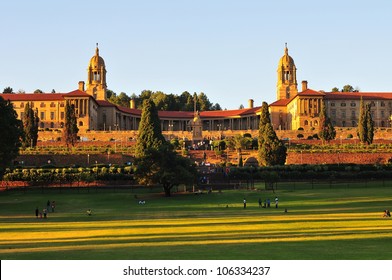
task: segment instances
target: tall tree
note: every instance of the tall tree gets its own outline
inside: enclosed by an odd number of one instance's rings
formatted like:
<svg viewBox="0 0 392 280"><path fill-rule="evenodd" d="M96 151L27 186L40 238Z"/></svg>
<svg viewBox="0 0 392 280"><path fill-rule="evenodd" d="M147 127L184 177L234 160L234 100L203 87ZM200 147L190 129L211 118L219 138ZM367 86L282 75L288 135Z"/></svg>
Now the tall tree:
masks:
<svg viewBox="0 0 392 280"><path fill-rule="evenodd" d="M372 118L371 109L371 104L366 104L365 108L366 126L367 135L366 136L366 141L368 145L372 144L374 136L374 122Z"/></svg>
<svg viewBox="0 0 392 280"><path fill-rule="evenodd" d="M258 156L260 164L268 166L273 165L284 165L286 160L287 153L287 149L281 140L279 140L273 128L271 123L269 111L269 107L267 103L263 102L262 104L260 117L259 128L259 137L258 141L259 145Z"/></svg>
<svg viewBox="0 0 392 280"><path fill-rule="evenodd" d="M260 116L259 129L259 136L258 138L259 142L259 146L260 148L263 144L264 138L263 139L264 129L266 124L271 123L269 111L269 107L267 103L265 102L262 103L262 104Z"/></svg>
<svg viewBox="0 0 392 280"><path fill-rule="evenodd" d="M10 87L6 87L5 89L4 87L3 93L13 93L13 89Z"/></svg>
<svg viewBox="0 0 392 280"><path fill-rule="evenodd" d="M26 147L36 147L38 138L38 127L39 125L38 110L34 111L29 102L25 105L24 112L23 122L25 138L24 136L23 146Z"/></svg>
<svg viewBox="0 0 392 280"><path fill-rule="evenodd" d="M264 128L262 136L262 146L259 146L259 152L258 154L261 165L267 166L280 165L284 165L286 161L287 153L287 149L281 140L279 140L273 128L271 123L267 123Z"/></svg>
<svg viewBox="0 0 392 280"><path fill-rule="evenodd" d="M362 143L366 143L367 141L367 125L366 114L365 105L362 97L361 95L360 102L360 107L358 123L357 131L358 135L359 138Z"/></svg>
<svg viewBox="0 0 392 280"><path fill-rule="evenodd" d="M321 107L321 111L319 117L320 121L319 126L319 132L318 134L321 140L329 142L331 140L335 139L336 135L336 132L329 117L328 116L326 110L325 102L323 101L322 100Z"/></svg>
<svg viewBox="0 0 392 280"><path fill-rule="evenodd" d="M0 95L0 131L2 132L2 136L0 138L0 178L2 178L5 168L10 165L13 159L18 155L19 149L21 145L21 141L23 137L23 126L22 121L18 120L16 111L14 110L13 105L10 101L5 101Z"/></svg>
<svg viewBox="0 0 392 280"><path fill-rule="evenodd" d="M139 135L137 140L136 149L136 157L141 157L145 155L146 150L151 148L158 149L164 142L165 144L165 139L162 133L160 124L160 120L158 116L158 112L156 108L155 103L150 99L145 99L143 102L143 106L142 110L141 119L139 127Z"/></svg>
<svg viewBox="0 0 392 280"><path fill-rule="evenodd" d="M73 146L76 144L77 140L77 135L79 130L77 126L77 119L75 111L75 107L74 104L70 104L67 100L65 108L65 122L63 132L64 141L67 147L69 147L69 145Z"/></svg>

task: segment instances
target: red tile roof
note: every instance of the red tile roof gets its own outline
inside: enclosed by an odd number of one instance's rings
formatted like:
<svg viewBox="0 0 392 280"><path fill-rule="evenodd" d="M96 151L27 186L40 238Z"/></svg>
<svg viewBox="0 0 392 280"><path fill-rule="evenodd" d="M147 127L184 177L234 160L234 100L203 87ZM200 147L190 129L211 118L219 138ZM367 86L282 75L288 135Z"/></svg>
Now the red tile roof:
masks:
<svg viewBox="0 0 392 280"><path fill-rule="evenodd" d="M270 106L286 106L290 103L293 98L289 99L281 99L274 102L269 105Z"/></svg>
<svg viewBox="0 0 392 280"><path fill-rule="evenodd" d="M307 90L300 92L296 95L301 96L325 96L326 94L324 92L312 90L313 89L307 89Z"/></svg>
<svg viewBox="0 0 392 280"><path fill-rule="evenodd" d="M335 100L333 99L339 100L343 100L348 99L346 100L358 99L358 100L362 97L364 100L375 99L392 100L392 92L327 92L325 98L328 100Z"/></svg>
<svg viewBox="0 0 392 280"><path fill-rule="evenodd" d="M38 93L34 94L30 93L26 93L22 94L23 93L20 93L16 94L1 94L2 98L6 100L15 101L57 101L64 100L64 94L56 93Z"/></svg>

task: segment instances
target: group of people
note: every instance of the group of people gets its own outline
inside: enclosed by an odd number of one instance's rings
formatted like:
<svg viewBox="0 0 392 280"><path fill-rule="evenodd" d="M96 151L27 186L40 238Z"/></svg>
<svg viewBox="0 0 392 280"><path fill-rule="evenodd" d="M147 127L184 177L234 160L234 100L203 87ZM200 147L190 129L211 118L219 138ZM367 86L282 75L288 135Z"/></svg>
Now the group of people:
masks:
<svg viewBox="0 0 392 280"><path fill-rule="evenodd" d="M35 213L36 218L42 218L46 219L49 212L51 210L52 213L55 212L55 208L56 206L55 201L52 201L48 200L46 204L46 207L43 208L42 211L39 211L39 208L37 207L36 206Z"/></svg>
<svg viewBox="0 0 392 280"><path fill-rule="evenodd" d="M271 206L271 202L269 198L268 198L263 201L262 200L260 197L258 201L259 207L260 208L270 208ZM275 208L279 208L278 207L279 200L278 197L275 197Z"/></svg>
<svg viewBox="0 0 392 280"><path fill-rule="evenodd" d="M258 201L259 207L260 208L270 208L271 206L271 202L270 198L265 199L264 202L264 204L261 198L260 197ZM279 202L278 197L275 197L275 208L278 208L278 204ZM243 201L244 209L246 208L246 204L247 202L245 197Z"/></svg>
<svg viewBox="0 0 392 280"><path fill-rule="evenodd" d="M386 209L385 211L384 209L383 217L391 217L390 211Z"/></svg>

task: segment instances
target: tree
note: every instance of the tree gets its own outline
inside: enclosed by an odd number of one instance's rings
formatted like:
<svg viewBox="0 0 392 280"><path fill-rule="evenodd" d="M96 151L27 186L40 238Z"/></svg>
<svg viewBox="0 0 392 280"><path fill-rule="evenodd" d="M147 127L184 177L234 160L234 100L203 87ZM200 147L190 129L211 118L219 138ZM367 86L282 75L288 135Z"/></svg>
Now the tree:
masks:
<svg viewBox="0 0 392 280"><path fill-rule="evenodd" d="M4 94L9 93L13 93L13 89L11 87L8 87L4 88L3 92Z"/></svg>
<svg viewBox="0 0 392 280"><path fill-rule="evenodd" d="M162 133L160 124L160 120L158 116L158 112L154 103L151 99L147 99L143 101L143 105L140 124L139 127L139 135L137 140L136 149L136 157L143 157L148 149L152 148L157 150L164 142L165 144L165 139Z"/></svg>
<svg viewBox="0 0 392 280"><path fill-rule="evenodd" d="M331 92L339 92L340 91L339 88L335 87L333 88L332 88Z"/></svg>
<svg viewBox="0 0 392 280"><path fill-rule="evenodd" d="M23 137L23 126L22 121L18 120L16 111L14 110L13 105L10 101L5 101L0 95L0 131L2 132L2 136L0 138L0 178L2 178L5 168L10 165L13 159L15 159L18 154L21 144L21 140Z"/></svg>
<svg viewBox="0 0 392 280"><path fill-rule="evenodd" d="M354 87L348 84L344 86L342 90L342 92L354 92Z"/></svg>
<svg viewBox="0 0 392 280"><path fill-rule="evenodd" d="M39 93L40 94L44 92L40 89L36 89L33 93L35 94Z"/></svg>
<svg viewBox="0 0 392 280"><path fill-rule="evenodd" d="M371 105L369 104L364 104L362 97L361 96L360 103L360 110L358 124L357 132L359 138L362 143L370 144L373 142L374 132L374 123L372 119L371 110Z"/></svg>
<svg viewBox="0 0 392 280"><path fill-rule="evenodd" d="M367 104L365 107L366 111L365 115L366 119L366 128L367 132L366 139L367 144L372 144L374 135L374 122L372 119L371 108L371 104Z"/></svg>
<svg viewBox="0 0 392 280"><path fill-rule="evenodd" d="M75 107L74 104L70 104L67 100L65 108L65 122L63 131L64 143L65 141L67 148L70 145L74 146L76 144L77 140L77 135L79 130L77 126L77 119L75 111Z"/></svg>
<svg viewBox="0 0 392 280"><path fill-rule="evenodd" d="M319 116L320 120L319 127L319 131L318 135L321 140L329 142L331 140L335 139L336 135L336 132L329 117L328 116L326 110L325 102L323 101L322 100L321 107L321 111Z"/></svg>
<svg viewBox="0 0 392 280"><path fill-rule="evenodd" d="M265 125L271 122L270 117L269 111L269 107L267 103L265 102L262 103L260 118L259 127L259 138L258 136L259 142L259 148L263 145L262 141L264 141L263 134Z"/></svg>
<svg viewBox="0 0 392 280"><path fill-rule="evenodd" d="M243 136L239 134L235 135L233 137L227 138L227 146L232 149L236 150L238 158L238 163L237 161L238 166L242 166L241 162L242 160L242 149L244 149L251 144L252 140L251 138Z"/></svg>
<svg viewBox="0 0 392 280"><path fill-rule="evenodd" d="M286 161L287 153L287 149L281 140L279 140L271 124L272 123L267 123L264 128L264 132L262 136L263 140L261 142L263 143L262 146L259 146L259 160L262 165L267 166L280 165L284 165Z"/></svg>
<svg viewBox="0 0 392 280"><path fill-rule="evenodd" d="M165 143L156 148L149 148L145 150L143 155L135 159L135 165L134 176L139 183L149 185L158 184L162 185L166 197L170 197L172 188L181 184L189 184L194 183L196 176L196 170L195 166L190 159L182 157L175 152L172 145L169 143Z"/></svg>
<svg viewBox="0 0 392 280"><path fill-rule="evenodd" d="M287 153L287 149L281 140L279 140L273 128L271 123L268 104L265 102L262 103L260 118L259 127L259 148L258 152L259 162L263 165L269 166L272 165L284 165L286 160Z"/></svg>
<svg viewBox="0 0 392 280"><path fill-rule="evenodd" d="M34 111L31 106L30 103L25 104L23 122L24 133L25 137L24 136L23 146L26 147L36 147L38 138L38 127L39 125L38 110Z"/></svg>

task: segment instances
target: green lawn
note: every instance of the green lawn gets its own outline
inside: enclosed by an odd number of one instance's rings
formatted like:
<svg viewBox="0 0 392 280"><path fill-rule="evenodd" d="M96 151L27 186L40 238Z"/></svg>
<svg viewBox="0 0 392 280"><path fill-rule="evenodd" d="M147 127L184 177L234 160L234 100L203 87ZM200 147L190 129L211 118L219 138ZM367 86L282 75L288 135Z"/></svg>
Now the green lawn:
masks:
<svg viewBox="0 0 392 280"><path fill-rule="evenodd" d="M259 208L257 202L259 197L273 200L275 196L272 192L239 190L208 194L176 194L169 198L147 191L141 192L101 190L82 191L70 190L41 190L21 192L0 192L0 259L7 259L284 259L392 259L392 219L381 218L383 209L392 209L392 187L372 187L365 188L335 188L287 190L279 190L275 193L279 198L279 208ZM42 210L48 199L56 201L55 213L49 213L48 219L36 219L34 211L37 206ZM135 195L147 201L145 205L139 205ZM92 216L85 215L88 207L94 211ZM247 208L243 209L243 198L247 199Z"/></svg>

